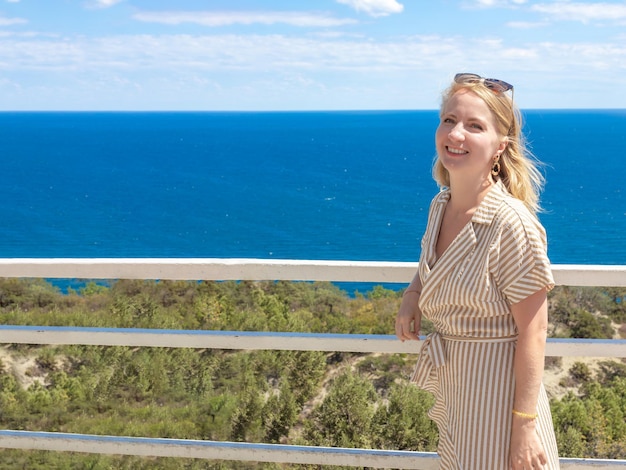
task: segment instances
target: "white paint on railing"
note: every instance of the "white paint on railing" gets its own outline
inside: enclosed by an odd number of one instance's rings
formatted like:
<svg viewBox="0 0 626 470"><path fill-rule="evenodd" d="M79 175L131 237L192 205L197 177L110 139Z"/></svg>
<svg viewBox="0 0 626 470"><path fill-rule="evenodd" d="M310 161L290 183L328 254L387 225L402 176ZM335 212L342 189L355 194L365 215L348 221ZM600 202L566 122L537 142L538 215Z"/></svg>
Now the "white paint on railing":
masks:
<svg viewBox="0 0 626 470"><path fill-rule="evenodd" d="M414 469L418 458L421 470L437 470L439 461L435 453L420 453L405 451L393 451L271 444L170 439L90 435L78 434L17 431L0 431L0 447L109 454L208 459L216 460L256 461L316 465L336 465L383 468Z"/></svg>
<svg viewBox="0 0 626 470"><path fill-rule="evenodd" d="M265 462L317 465L333 465L380 468L435 470L439 468L439 458L436 453L387 450L302 446L271 444L173 439L75 434L4 430L0 430L0 448L26 449L124 455L205 459L212 460L258 461ZM560 459L562 470L573 469L582 470L626 468L626 460L572 459Z"/></svg>
<svg viewBox="0 0 626 470"><path fill-rule="evenodd" d="M203 348L237 350L283 350L372 353L404 353L415 354L419 352L422 342L408 341L402 342L392 335L343 334L231 331L116 328L37 326L0 325L0 343L41 344L55 345L66 344L96 345L105 346ZM546 347L546 356L597 357L626 358L626 340L600 339L554 339L550 338Z"/></svg>
<svg viewBox="0 0 626 470"><path fill-rule="evenodd" d="M91 279L232 280L280 280L394 283L408 284L416 272L417 263L405 262L371 261L295 260L248 259L182 258L56 258L48 259L15 258L11 259L0 259L0 277ZM559 285L580 286L626 286L626 266L616 265L552 265L555 282Z"/></svg>

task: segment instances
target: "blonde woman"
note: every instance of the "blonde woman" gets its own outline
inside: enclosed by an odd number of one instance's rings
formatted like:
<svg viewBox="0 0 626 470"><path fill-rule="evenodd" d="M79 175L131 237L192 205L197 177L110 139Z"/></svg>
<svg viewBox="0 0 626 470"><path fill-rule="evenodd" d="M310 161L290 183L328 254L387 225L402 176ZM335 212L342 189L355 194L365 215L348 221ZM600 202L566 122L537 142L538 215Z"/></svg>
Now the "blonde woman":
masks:
<svg viewBox="0 0 626 470"><path fill-rule="evenodd" d="M547 293L554 285L548 256L545 231L535 215L542 178L525 148L521 133L521 117L513 101L513 86L501 80L483 78L475 74L459 73L444 94L435 139L437 155L433 173L442 190L432 201L417 274L405 292L396 321L396 334L400 340L417 340L422 316L432 321L435 330L424 342L412 379L419 386L434 394L435 403L429 414L439 428L439 452L442 469L485 470L559 469L558 455L548 401L542 382L547 325Z"/></svg>

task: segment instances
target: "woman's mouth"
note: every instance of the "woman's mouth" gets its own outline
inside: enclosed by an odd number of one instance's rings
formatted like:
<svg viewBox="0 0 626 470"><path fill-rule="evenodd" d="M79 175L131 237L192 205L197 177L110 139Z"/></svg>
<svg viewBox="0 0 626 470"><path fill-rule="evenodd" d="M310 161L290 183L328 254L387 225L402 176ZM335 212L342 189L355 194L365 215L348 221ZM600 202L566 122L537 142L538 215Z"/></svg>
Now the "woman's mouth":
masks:
<svg viewBox="0 0 626 470"><path fill-rule="evenodd" d="M468 153L466 150L449 147L446 147L446 150L450 153L456 155L464 155Z"/></svg>

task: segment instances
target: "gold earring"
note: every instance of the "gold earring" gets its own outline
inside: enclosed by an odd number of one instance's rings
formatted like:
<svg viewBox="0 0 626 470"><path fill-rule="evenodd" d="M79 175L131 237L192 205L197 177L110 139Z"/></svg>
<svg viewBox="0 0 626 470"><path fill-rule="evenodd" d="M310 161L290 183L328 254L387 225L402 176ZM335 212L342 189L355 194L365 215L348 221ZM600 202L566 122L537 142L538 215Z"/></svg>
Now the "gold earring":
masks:
<svg viewBox="0 0 626 470"><path fill-rule="evenodd" d="M499 161L499 156L497 156L492 167L491 171L491 175L495 177L499 175L500 169L501 169Z"/></svg>

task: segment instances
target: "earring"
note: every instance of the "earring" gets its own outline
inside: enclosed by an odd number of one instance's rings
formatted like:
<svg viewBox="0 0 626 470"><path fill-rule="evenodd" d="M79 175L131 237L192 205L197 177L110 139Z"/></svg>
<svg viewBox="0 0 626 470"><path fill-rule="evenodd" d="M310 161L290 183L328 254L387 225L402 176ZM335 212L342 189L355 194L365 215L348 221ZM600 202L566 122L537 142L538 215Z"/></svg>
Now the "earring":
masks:
<svg viewBox="0 0 626 470"><path fill-rule="evenodd" d="M499 175L500 169L501 169L499 161L499 154L494 161L494 163L491 170L491 175L495 177Z"/></svg>

